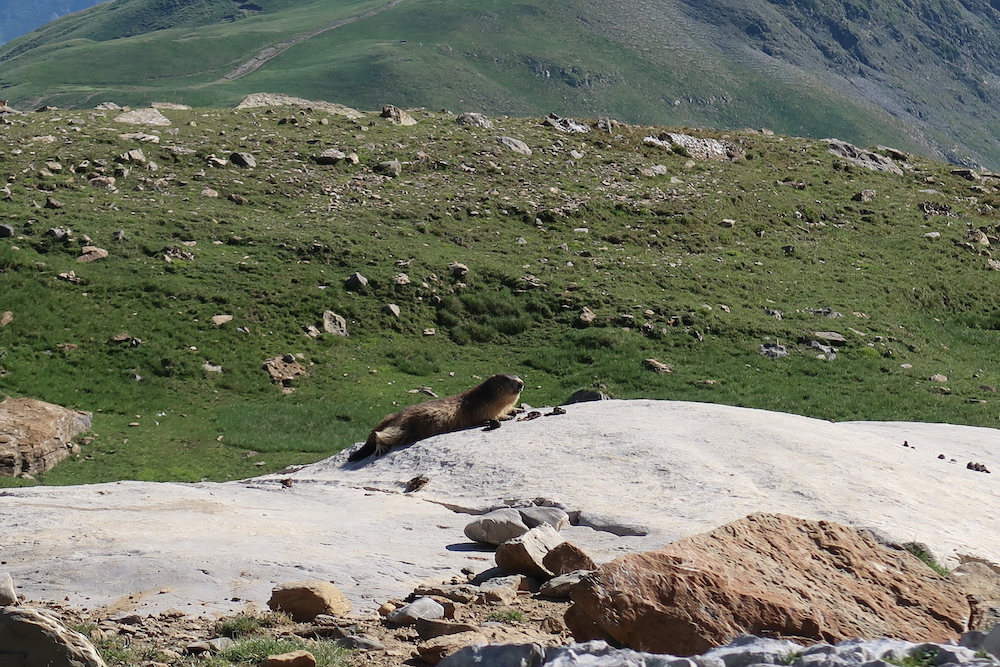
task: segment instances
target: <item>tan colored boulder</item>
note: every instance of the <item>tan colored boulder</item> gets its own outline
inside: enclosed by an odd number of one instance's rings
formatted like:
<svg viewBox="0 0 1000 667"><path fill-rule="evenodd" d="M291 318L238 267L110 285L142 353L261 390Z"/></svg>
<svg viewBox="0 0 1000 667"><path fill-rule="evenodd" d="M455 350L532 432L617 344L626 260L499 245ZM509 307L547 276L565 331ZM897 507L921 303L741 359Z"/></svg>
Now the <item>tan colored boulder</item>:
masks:
<svg viewBox="0 0 1000 667"><path fill-rule="evenodd" d="M488 639L481 633L472 631L438 636L418 644L417 649L421 659L431 665L436 665L449 656L470 645L487 643Z"/></svg>
<svg viewBox="0 0 1000 667"><path fill-rule="evenodd" d="M800 638L808 642L836 642L853 638L891 637L916 642L943 642L960 637L971 612L963 591L905 551L886 548L853 528L826 521L811 521L783 515L754 514L706 533L682 539L660 550L621 557L585 577L570 593L575 604L566 614L566 623L578 641L607 637L636 650L690 656L727 643L742 633Z"/></svg>
<svg viewBox="0 0 1000 667"><path fill-rule="evenodd" d="M313 654L305 650L300 650L278 655L271 655L267 657L259 663L259 667L316 667L317 662Z"/></svg>
<svg viewBox="0 0 1000 667"><path fill-rule="evenodd" d="M580 570L593 570L597 568L596 563L578 546L570 542L564 542L552 548L543 558L543 566L557 576Z"/></svg>
<svg viewBox="0 0 1000 667"><path fill-rule="evenodd" d="M319 614L338 616L350 613L352 605L345 595L333 584L320 580L312 580L281 584L273 589L268 605L271 610L285 612L297 622L311 621Z"/></svg>
<svg viewBox="0 0 1000 667"><path fill-rule="evenodd" d="M949 579L955 582L967 596L971 606L971 616L968 629L972 631L989 632L1000 622L1000 567L976 560L971 560L963 563L949 574Z"/></svg>
<svg viewBox="0 0 1000 667"><path fill-rule="evenodd" d="M69 456L74 446L71 441L76 435L90 430L92 423L92 413L73 410L29 398L8 398L0 404L0 476L12 477L27 473L33 475L47 471Z"/></svg>
<svg viewBox="0 0 1000 667"><path fill-rule="evenodd" d="M106 664L86 637L64 626L56 615L46 610L9 606L0 608L0 663L28 667L47 667L51 665L71 665L75 667L105 667Z"/></svg>
<svg viewBox="0 0 1000 667"><path fill-rule="evenodd" d="M83 247L81 250L81 255L77 258L77 262L84 263L88 263L100 259L106 258L110 255L107 250L94 246L88 246Z"/></svg>
<svg viewBox="0 0 1000 667"><path fill-rule="evenodd" d="M410 126L417 124L417 121L405 111L392 105L384 105L382 110L381 117L386 118L395 125Z"/></svg>
<svg viewBox="0 0 1000 667"><path fill-rule="evenodd" d="M495 555L496 563L505 574L523 574L542 581L552 578L553 573L544 566L543 561L545 555L555 547L565 541L556 530L546 524L534 528L523 534L504 543L498 547Z"/></svg>
<svg viewBox="0 0 1000 667"><path fill-rule="evenodd" d="M18 598L11 575L5 571L0 574L0 606L16 605L18 601Z"/></svg>

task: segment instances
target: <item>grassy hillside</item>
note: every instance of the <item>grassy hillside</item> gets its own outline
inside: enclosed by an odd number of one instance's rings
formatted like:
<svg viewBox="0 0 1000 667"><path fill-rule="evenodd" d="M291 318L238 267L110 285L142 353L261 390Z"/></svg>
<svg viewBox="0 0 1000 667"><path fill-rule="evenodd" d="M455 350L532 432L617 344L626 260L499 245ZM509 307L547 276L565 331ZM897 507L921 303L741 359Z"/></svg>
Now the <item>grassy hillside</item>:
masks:
<svg viewBox="0 0 1000 667"><path fill-rule="evenodd" d="M378 108L384 103L440 109L475 109L494 114L606 114L631 122L736 128L765 127L796 136L836 136L861 144L890 144L962 164L1000 167L1000 142L994 130L1000 120L1000 63L994 45L1000 41L1000 10L985 0L923 0L905 5L902 0L735 1L629 0L608 11L606 3L582 0L559 3L515 3L503 0L260 0L254 3L198 0L119 0L55 22L0 49L0 92L22 107L50 104L82 108L107 100L136 105L166 99L197 105L231 105L247 93L267 91L338 102L361 108Z"/></svg>
<svg viewBox="0 0 1000 667"><path fill-rule="evenodd" d="M86 9L103 0L34 0L28 3L21 0L0 0L0 44L7 42L41 26L46 23L61 16Z"/></svg>
<svg viewBox="0 0 1000 667"><path fill-rule="evenodd" d="M447 113L417 113L418 125L400 128L374 116L357 121L303 109L167 111L170 127L138 128L160 136L158 145L125 136L137 127L115 123L116 112L45 112L9 117L0 126L0 169L11 195L0 192L0 224L10 225L15 237L0 239L0 311L12 311L13 321L0 329L0 387L10 395L29 396L95 412L94 441L41 479L53 484L120 479L230 479L319 459L361 439L384 414L425 398L418 388L453 394L496 372L517 372L527 381L523 399L533 405L560 403L577 388L597 388L614 396L722 402L836 419L899 419L999 426L1000 410L990 388L1000 383L1000 298L987 246L966 239L979 228L996 241L1000 201L995 180L970 181L943 164L911 158L902 176L870 171L834 157L821 142L749 132L727 135L747 156L737 162L705 162L642 142L663 129L631 126L568 136L533 119L496 118L493 130L462 127ZM262 368L266 358L295 354L308 373L285 395ZM306 334L327 309L346 317L350 337ZM835 331L847 338L834 360L818 358L816 331ZM329 147L358 154L358 164L320 165L314 157ZM110 256L87 264L76 261L89 243L107 249ZM510 151L497 137L518 137L533 149L530 157ZM759 353L762 343L787 345L789 357L770 360ZM254 169L225 164L234 150L255 155ZM348 289L345 280L358 271L370 280L363 290ZM377 173L379 162L400 160L400 176ZM648 370L647 357L674 366L670 374ZM598 316L589 326L578 319L585 306ZM455 261L469 267L464 277L453 272ZM864 190L874 190L872 201L854 200Z"/></svg>

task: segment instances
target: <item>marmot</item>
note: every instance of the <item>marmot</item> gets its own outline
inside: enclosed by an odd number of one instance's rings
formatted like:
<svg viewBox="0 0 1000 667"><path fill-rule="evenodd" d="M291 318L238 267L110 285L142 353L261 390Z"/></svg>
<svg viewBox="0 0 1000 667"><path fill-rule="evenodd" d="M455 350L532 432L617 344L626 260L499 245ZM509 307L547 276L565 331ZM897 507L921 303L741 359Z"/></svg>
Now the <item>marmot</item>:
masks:
<svg viewBox="0 0 1000 667"><path fill-rule="evenodd" d="M435 435L483 425L490 421L506 417L514 412L524 383L518 376L507 374L496 374L481 384L454 396L428 401L405 408L384 418L370 434L365 444L350 455L347 461L354 462L374 454L380 456L393 447L404 446Z"/></svg>

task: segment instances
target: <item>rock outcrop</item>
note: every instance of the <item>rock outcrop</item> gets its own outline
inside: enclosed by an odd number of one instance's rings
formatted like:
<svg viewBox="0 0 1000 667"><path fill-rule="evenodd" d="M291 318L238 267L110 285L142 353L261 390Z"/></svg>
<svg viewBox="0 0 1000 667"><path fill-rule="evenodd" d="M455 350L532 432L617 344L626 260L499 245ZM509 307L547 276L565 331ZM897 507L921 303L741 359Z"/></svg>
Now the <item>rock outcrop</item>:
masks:
<svg viewBox="0 0 1000 667"><path fill-rule="evenodd" d="M700 653L745 633L801 638L832 643L852 638L888 637L916 641L943 641L960 637L970 614L969 605L963 592L905 551L886 548L864 533L839 524L768 514L754 514L706 533L679 540L660 550L621 557L585 577L570 595L576 604L566 613L566 621L577 640L610 639L634 649L685 656Z"/></svg>
<svg viewBox="0 0 1000 667"><path fill-rule="evenodd" d="M25 474L33 475L47 471L70 455L74 446L72 438L90 429L92 424L92 413L73 410L29 398L8 398L0 404L0 475L9 477Z"/></svg>

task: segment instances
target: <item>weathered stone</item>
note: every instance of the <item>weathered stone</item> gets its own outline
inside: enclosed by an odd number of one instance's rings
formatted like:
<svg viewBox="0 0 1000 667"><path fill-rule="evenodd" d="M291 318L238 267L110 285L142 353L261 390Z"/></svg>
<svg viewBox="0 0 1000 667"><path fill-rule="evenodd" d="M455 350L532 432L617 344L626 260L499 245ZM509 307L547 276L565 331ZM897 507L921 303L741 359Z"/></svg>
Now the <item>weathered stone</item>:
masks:
<svg viewBox="0 0 1000 667"><path fill-rule="evenodd" d="M836 139L825 139L822 141L828 144L829 152L856 165L872 170L893 173L901 176L904 172L891 158L872 152L863 150L849 143Z"/></svg>
<svg viewBox="0 0 1000 667"><path fill-rule="evenodd" d="M564 542L552 548L543 558L543 566L557 576L580 570L593 570L597 568L596 563L578 546L570 542Z"/></svg>
<svg viewBox="0 0 1000 667"><path fill-rule="evenodd" d="M327 333L345 337L349 336L347 329L346 319L334 312L329 310L324 312L322 316L323 324L323 330Z"/></svg>
<svg viewBox="0 0 1000 667"><path fill-rule="evenodd" d="M145 108L126 112L117 116L114 120L119 123L132 124L153 125L162 126L171 125L171 121L158 110L151 108Z"/></svg>
<svg viewBox="0 0 1000 667"><path fill-rule="evenodd" d="M949 573L949 579L955 582L963 590L970 602L971 613L968 625L970 631L988 632L1000 622L1000 571L986 562L970 561L962 564Z"/></svg>
<svg viewBox="0 0 1000 667"><path fill-rule="evenodd" d="M479 632L464 632L436 637L418 644L417 651L423 661L431 665L446 664L474 664L472 663L453 663L449 657L469 647L487 643L487 638ZM481 662L476 665L495 665L499 667L509 664L514 665L518 663ZM447 663L443 662L447 659Z"/></svg>
<svg viewBox="0 0 1000 667"><path fill-rule="evenodd" d="M532 155L532 151L525 142L515 138L504 136L496 138L498 142L510 150L521 155L530 156Z"/></svg>
<svg viewBox="0 0 1000 667"><path fill-rule="evenodd" d="M748 631L831 642L857 637L910 637L930 641L952 640L961 634L970 607L957 585L941 578L910 554L881 547L871 536L828 521L810 521L782 515L755 514L707 533L683 539L658 551L629 555L608 563L583 579L572 591L573 611L565 619L577 640L611 638L633 649L684 656L703 652Z"/></svg>
<svg viewBox="0 0 1000 667"><path fill-rule="evenodd" d="M215 653L230 647L235 643L234 640L228 637L217 637L209 640L192 642L186 645L185 652L189 654L196 655Z"/></svg>
<svg viewBox="0 0 1000 667"><path fill-rule="evenodd" d="M558 531L570 525L569 516L567 512L557 507L553 507L535 506L536 507L517 508L524 524L529 528L533 528L544 524L549 526Z"/></svg>
<svg viewBox="0 0 1000 667"><path fill-rule="evenodd" d="M530 577L520 574L515 575L493 576L488 578L480 583L478 588L480 592L492 590L500 588L509 588L515 591L535 592L538 588L538 583ZM489 572L499 572L499 568L488 571Z"/></svg>
<svg viewBox="0 0 1000 667"><path fill-rule="evenodd" d="M427 619L431 620L443 618L445 614L445 609L443 605L430 597L421 597L390 613L385 617L387 622L402 626L415 624L418 619Z"/></svg>
<svg viewBox="0 0 1000 667"><path fill-rule="evenodd" d="M356 291L366 287L369 281L366 277L357 272L347 278L345 285L346 289L352 291Z"/></svg>
<svg viewBox="0 0 1000 667"><path fill-rule="evenodd" d="M559 599L569 599L572 587L579 583L591 570L578 570L559 575L542 584L538 592L540 596L548 598Z"/></svg>
<svg viewBox="0 0 1000 667"><path fill-rule="evenodd" d="M363 113L343 105L324 101L314 101L277 93L254 93L243 98L236 108L242 109L277 106L297 106L317 111L322 111L339 115L352 119L358 119L364 117Z"/></svg>
<svg viewBox="0 0 1000 667"><path fill-rule="evenodd" d="M491 129L493 125L492 121L483 114L474 112L467 112L461 114L456 117L456 123L460 125L472 126L487 129Z"/></svg>
<svg viewBox="0 0 1000 667"><path fill-rule="evenodd" d="M218 327L229 322L233 320L233 316L228 314L221 314L219 315L212 316L211 320L214 325Z"/></svg>
<svg viewBox="0 0 1000 667"><path fill-rule="evenodd" d="M0 607L17 604L18 599L11 575L5 571L0 574Z"/></svg>
<svg viewBox="0 0 1000 667"><path fill-rule="evenodd" d="M145 164L148 160L141 149L132 149L118 156L119 162L126 163Z"/></svg>
<svg viewBox="0 0 1000 667"><path fill-rule="evenodd" d="M580 323L586 325L593 323L597 318L596 313L586 306L582 308L582 309L578 317Z"/></svg>
<svg viewBox="0 0 1000 667"><path fill-rule="evenodd" d="M73 437L90 429L92 424L92 413L72 410L29 398L8 398L0 404L0 476L34 475L49 470L70 455Z"/></svg>
<svg viewBox="0 0 1000 667"><path fill-rule="evenodd" d="M82 249L82 254L78 257L76 261L82 263L88 263L100 259L106 258L110 255L107 250L94 246L84 246Z"/></svg>
<svg viewBox="0 0 1000 667"><path fill-rule="evenodd" d="M228 159L236 166L247 168L253 168L257 166L256 158L249 152L233 152Z"/></svg>
<svg viewBox="0 0 1000 667"><path fill-rule="evenodd" d="M13 226L5 223L6 224L0 224L0 238L11 238L15 236L15 230Z"/></svg>
<svg viewBox="0 0 1000 667"><path fill-rule="evenodd" d="M53 197L49 196L46 200L44 208L49 209L60 209L66 206L61 200L58 200Z"/></svg>
<svg viewBox="0 0 1000 667"><path fill-rule="evenodd" d="M484 665L489 665L499 667L535 667L546 662L546 651L540 644L516 644L484 645L469 641L465 646L439 663L443 667L478 667ZM568 666L575 663L564 663ZM643 663L632 663L637 665Z"/></svg>
<svg viewBox="0 0 1000 667"><path fill-rule="evenodd" d="M417 124L417 121L410 116L407 112L392 105L384 105L382 110L381 117L389 119L393 124L405 126L411 126Z"/></svg>
<svg viewBox="0 0 1000 667"><path fill-rule="evenodd" d="M389 303L391 304L386 304L383 308L384 313L393 317L399 317L401 312L400 307L396 304Z"/></svg>
<svg viewBox="0 0 1000 667"><path fill-rule="evenodd" d="M48 667L54 665L78 667L105 667L105 663L89 640L82 635L64 626L51 611L23 607L7 606L0 608L0 664L22 667Z"/></svg>
<svg viewBox="0 0 1000 667"><path fill-rule="evenodd" d="M312 653L306 650L300 650L278 655L270 655L258 663L258 667L316 667L317 662Z"/></svg>
<svg viewBox="0 0 1000 667"><path fill-rule="evenodd" d="M928 379L932 382L941 383L948 382L948 377L942 374L934 374Z"/></svg>
<svg viewBox="0 0 1000 667"><path fill-rule="evenodd" d="M510 606L517 600L518 594L517 590L509 586L500 586L482 591L480 598L482 602L493 604L498 604L506 606Z"/></svg>
<svg viewBox="0 0 1000 667"><path fill-rule="evenodd" d="M519 511L512 509L498 509L483 515L466 525L464 533L469 539L478 542L498 546L511 539L527 533L530 528L523 521Z"/></svg>
<svg viewBox="0 0 1000 667"><path fill-rule="evenodd" d="M693 158L708 161L718 161L737 160L743 158L744 152L741 148L731 142L709 138L701 138L679 133L664 132L657 137L648 136L644 139L643 143L688 155Z"/></svg>
<svg viewBox="0 0 1000 667"><path fill-rule="evenodd" d="M546 524L532 529L523 535L512 539L499 546L496 552L495 557L498 566L507 574L524 574L530 577L543 581L552 577L553 573L546 568L543 563L543 558L552 548L565 541L554 528Z"/></svg>
<svg viewBox="0 0 1000 667"><path fill-rule="evenodd" d="M347 156L344 152L334 148L328 148L319 153L316 158L316 163L324 165L331 165L336 164L346 159Z"/></svg>
<svg viewBox="0 0 1000 667"><path fill-rule="evenodd" d="M459 279L463 278L467 275L469 271L469 267L462 263L456 262L452 262L448 265L454 277Z"/></svg>
<svg viewBox="0 0 1000 667"><path fill-rule="evenodd" d="M854 201L865 202L865 203L870 202L874 200L877 194L875 190L869 189L864 189L853 196L852 198Z"/></svg>
<svg viewBox="0 0 1000 667"><path fill-rule="evenodd" d="M555 114L549 114L542 124L567 133L586 133L590 132L590 127L584 123L571 118L560 117Z"/></svg>
<svg viewBox="0 0 1000 667"><path fill-rule="evenodd" d="M319 614L342 615L349 613L352 608L350 601L338 588L329 582L318 580L285 583L274 588L268 603L270 609L287 613L296 621L311 621Z"/></svg>
<svg viewBox="0 0 1000 667"><path fill-rule="evenodd" d="M10 324L14 319L14 315L12 311L7 310L0 313L0 328L4 327Z"/></svg>
<svg viewBox="0 0 1000 667"><path fill-rule="evenodd" d="M468 603L476 600L480 593L480 588L469 584L447 584L429 585L425 584L419 586L414 590L414 594L420 596L435 596L447 599L455 602Z"/></svg>

